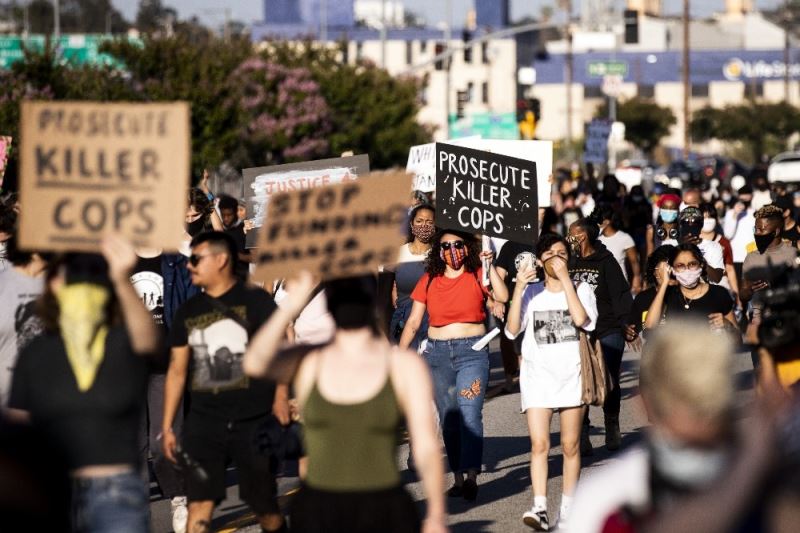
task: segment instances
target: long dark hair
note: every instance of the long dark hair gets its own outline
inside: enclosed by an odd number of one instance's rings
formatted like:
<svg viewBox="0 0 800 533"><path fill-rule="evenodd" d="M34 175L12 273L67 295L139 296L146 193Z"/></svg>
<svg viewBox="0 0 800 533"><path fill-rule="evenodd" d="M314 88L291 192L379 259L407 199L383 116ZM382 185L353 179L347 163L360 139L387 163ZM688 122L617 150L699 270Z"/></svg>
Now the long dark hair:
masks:
<svg viewBox="0 0 800 533"><path fill-rule="evenodd" d="M92 282L108 286L110 296L104 310L105 323L110 326L121 322L121 313L116 295L107 276L107 271L99 272L98 268L102 265L106 268L103 258L92 254L72 253L58 256L49 263L46 271L43 291L36 303L36 312L41 321L45 331L52 334L59 334L60 307L56 296L51 287L51 281L63 272L65 279L65 283L83 281Z"/></svg>
<svg viewBox="0 0 800 533"><path fill-rule="evenodd" d="M420 210L428 210L432 212L435 217L435 209L432 205L428 204L419 204L411 209L409 213L407 228L407 238L406 242L409 243L413 242L414 238L415 238L412 232L411 227L415 218L417 214Z"/></svg>
<svg viewBox="0 0 800 533"><path fill-rule="evenodd" d="M457 230L441 229L437 229L432 242L432 247L425 261L425 270L431 278L443 275L446 270L446 264L440 256L441 249L440 242L442 237L446 234L450 234L461 238L466 244L468 253L464 265L466 271L473 273L478 271L482 263L480 258L481 248L481 243L473 234Z"/></svg>

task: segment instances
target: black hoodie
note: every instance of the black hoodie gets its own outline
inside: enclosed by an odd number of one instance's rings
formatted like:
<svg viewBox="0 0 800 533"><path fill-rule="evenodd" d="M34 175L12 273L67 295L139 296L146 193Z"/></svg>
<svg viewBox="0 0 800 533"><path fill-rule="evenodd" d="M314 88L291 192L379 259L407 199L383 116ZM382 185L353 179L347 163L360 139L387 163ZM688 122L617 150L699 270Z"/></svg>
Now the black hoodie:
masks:
<svg viewBox="0 0 800 533"><path fill-rule="evenodd" d="M622 333L624 327L628 320L632 306L632 298L629 286L617 261L601 242L597 241L594 245L596 252L588 257L578 257L573 254L569 267L570 275L576 285L580 282L589 284L594 288L598 312L595 334L596 338L601 338L613 333Z"/></svg>

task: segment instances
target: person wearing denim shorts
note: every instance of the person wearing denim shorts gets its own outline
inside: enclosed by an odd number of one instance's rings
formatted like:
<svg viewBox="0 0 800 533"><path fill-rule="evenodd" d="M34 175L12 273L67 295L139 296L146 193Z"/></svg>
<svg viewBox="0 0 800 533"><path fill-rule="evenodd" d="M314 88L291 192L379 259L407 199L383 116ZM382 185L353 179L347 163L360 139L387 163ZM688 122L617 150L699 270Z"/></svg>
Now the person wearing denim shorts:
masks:
<svg viewBox="0 0 800 533"><path fill-rule="evenodd" d="M472 347L485 333L485 301L488 291L482 282L483 275L482 262L493 263L493 252L481 252L479 241L471 234L450 230L439 230L434 237L431 251L426 262L426 273L419 281L411 295L413 306L398 344L405 349L410 345L420 328L426 311L429 317L428 341L423 353L433 375L435 400L450 467L454 475L454 485L448 492L449 496L474 500L477 495L477 476L482 466L483 440L482 410L489 373L488 348L473 351ZM508 299L507 288L492 263L488 272L495 301L503 303Z"/></svg>
<svg viewBox="0 0 800 533"><path fill-rule="evenodd" d="M101 245L105 258L92 254L67 254L48 267L40 314L45 332L34 339L23 349L14 372L9 405L13 418L27 418L49 444L51 456L64 457L71 480L71 531L78 533L145 533L148 529L148 497L145 484L137 472L139 419L142 410L147 379L147 356L157 353L161 347L160 334L149 313L130 282L130 275L136 260L133 245L118 237L107 237Z"/></svg>

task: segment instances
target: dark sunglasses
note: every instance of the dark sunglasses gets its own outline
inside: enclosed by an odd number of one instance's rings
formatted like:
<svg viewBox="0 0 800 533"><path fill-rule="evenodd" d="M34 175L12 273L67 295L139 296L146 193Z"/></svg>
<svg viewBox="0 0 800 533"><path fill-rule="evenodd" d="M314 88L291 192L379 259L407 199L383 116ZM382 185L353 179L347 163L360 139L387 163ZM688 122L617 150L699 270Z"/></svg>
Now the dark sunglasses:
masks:
<svg viewBox="0 0 800 533"><path fill-rule="evenodd" d="M193 254L189 256L188 260L191 265L196 267L201 261L204 258L212 255L216 255L217 254L209 253L211 254L199 255Z"/></svg>
<svg viewBox="0 0 800 533"><path fill-rule="evenodd" d="M465 243L462 239L457 241L448 241L440 243L440 247L444 250L448 250L452 247L459 250L465 248Z"/></svg>

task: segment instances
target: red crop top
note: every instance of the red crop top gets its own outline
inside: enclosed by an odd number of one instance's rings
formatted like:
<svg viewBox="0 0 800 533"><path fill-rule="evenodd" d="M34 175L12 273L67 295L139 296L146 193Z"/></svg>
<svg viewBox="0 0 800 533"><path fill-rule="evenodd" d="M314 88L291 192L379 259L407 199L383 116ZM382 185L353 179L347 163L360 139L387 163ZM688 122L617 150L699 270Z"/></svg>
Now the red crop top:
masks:
<svg viewBox="0 0 800 533"><path fill-rule="evenodd" d="M488 293L488 289L482 283L482 268L474 273L465 271L456 278L449 278L443 275L435 277L432 282L428 285L429 274L424 274L419 280L411 295L412 300L426 304L430 326L441 327L454 323L481 323L486 319L485 311L484 298Z"/></svg>

